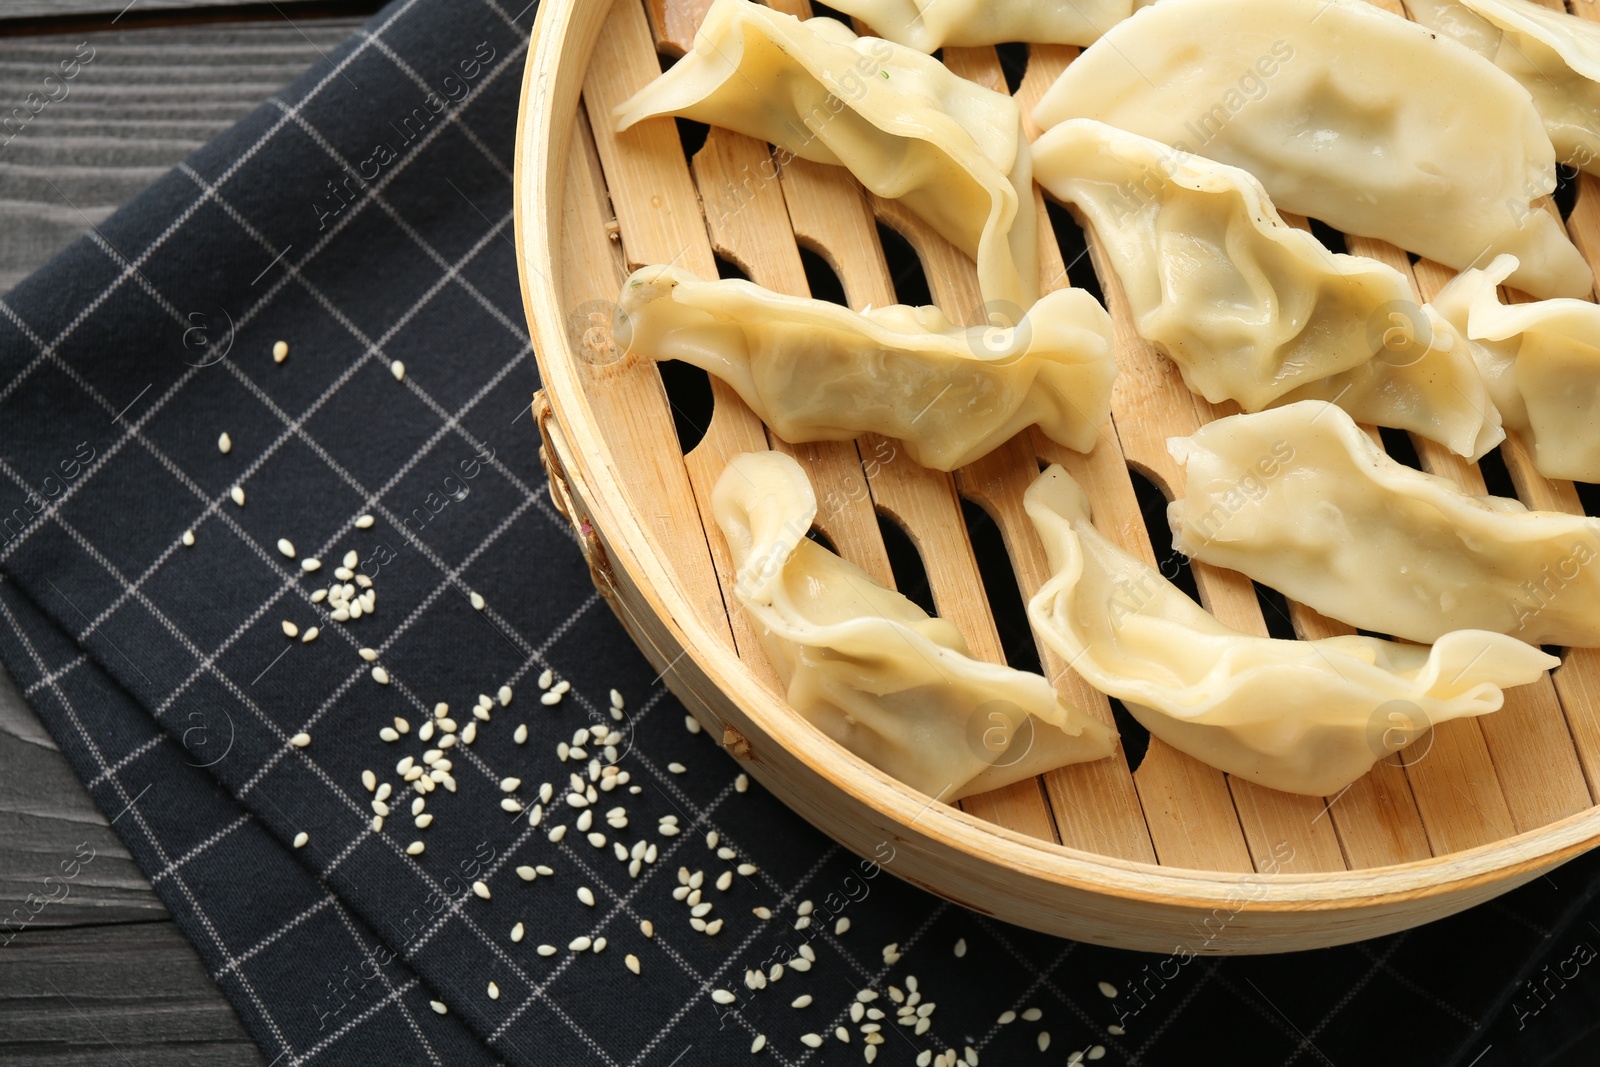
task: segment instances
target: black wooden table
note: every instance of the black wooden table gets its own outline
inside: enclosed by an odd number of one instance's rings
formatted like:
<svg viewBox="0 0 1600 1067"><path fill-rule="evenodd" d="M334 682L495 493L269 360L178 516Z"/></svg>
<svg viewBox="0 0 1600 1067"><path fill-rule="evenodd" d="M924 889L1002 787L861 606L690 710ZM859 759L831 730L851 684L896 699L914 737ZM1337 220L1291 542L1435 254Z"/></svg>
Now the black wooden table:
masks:
<svg viewBox="0 0 1600 1067"><path fill-rule="evenodd" d="M179 161L321 58L382 2L168 0L0 0L0 292L4 292ZM95 849L97 860L64 901L52 904L0 952L0 1064L191 1065L266 1063L197 957L10 679L0 672L0 913L10 913L80 844ZM35 92L53 99L24 123L2 121ZM63 61L79 63L71 81L44 81Z"/></svg>

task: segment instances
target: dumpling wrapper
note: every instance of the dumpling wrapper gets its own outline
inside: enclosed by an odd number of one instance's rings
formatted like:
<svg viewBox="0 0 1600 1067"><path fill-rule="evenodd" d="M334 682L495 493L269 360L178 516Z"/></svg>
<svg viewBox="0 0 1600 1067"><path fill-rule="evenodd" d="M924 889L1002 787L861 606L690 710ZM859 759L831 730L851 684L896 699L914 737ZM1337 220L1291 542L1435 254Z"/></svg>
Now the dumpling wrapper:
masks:
<svg viewBox="0 0 1600 1067"><path fill-rule="evenodd" d="M1430 725L1500 709L1504 687L1530 683L1560 661L1531 646L1499 634L1464 630L1444 636L1432 649L1352 635L1305 642L1252 636L1227 628L1141 560L1117 547L1091 526L1088 497L1063 469L1053 465L1026 491L1025 504L1044 544L1053 576L1028 604L1035 631L1095 687L1119 699L1151 734L1211 766L1269 788L1315 796L1332 795L1363 775L1377 760L1409 744Z"/></svg>
<svg viewBox="0 0 1600 1067"><path fill-rule="evenodd" d="M1070 65L1038 105L1033 116L1044 129L1074 117L1089 117L1245 169L1259 179L1279 208L1317 218L1346 233L1378 238L1460 270L1507 252L1521 261L1512 284L1539 297L1589 295L1592 272L1555 217L1529 205L1556 188L1555 152L1526 90L1488 60L1452 40L1360 0L1164 0L1120 23Z"/></svg>
<svg viewBox="0 0 1600 1067"><path fill-rule="evenodd" d="M943 46L972 47L1014 42L1086 45L1101 37L1112 25L1128 17L1135 7L1152 0L837 0L828 6L842 13L860 19L880 35L899 44L930 54Z"/></svg>
<svg viewBox="0 0 1600 1067"><path fill-rule="evenodd" d="M1381 261L1328 251L1314 236L1282 221L1258 180L1240 170L1089 119L1070 119L1045 132L1034 144L1035 175L1040 184L1087 215L1124 288L1138 333L1174 360L1190 389L1214 403L1235 399L1247 412L1307 396L1334 400L1365 422L1412 430L1475 460L1503 439L1499 418L1479 378L1467 345L1450 326L1416 305L1408 279Z"/></svg>
<svg viewBox="0 0 1600 1067"><path fill-rule="evenodd" d="M1011 98L962 78L931 57L879 38L859 38L839 21L823 18L801 20L744 0L714 0L696 37L694 50L615 110L617 128L621 131L649 117L675 115L734 130L816 163L845 167L874 194L900 201L975 261L982 295L1005 324L1014 324L1038 296L1038 221L1032 190L1031 158L1022 128L1020 108Z"/></svg>
<svg viewBox="0 0 1600 1067"><path fill-rule="evenodd" d="M1484 270L1468 270L1447 284L1433 302L1439 311L1467 336L1489 391L1508 428L1521 432L1532 446L1536 468L1547 478L1600 482L1600 305L1575 299L1557 299L1509 305L1500 302L1497 287L1516 268L1513 257L1499 257Z"/></svg>
<svg viewBox="0 0 1600 1067"><path fill-rule="evenodd" d="M798 462L778 452L735 456L713 490L712 508L737 568L736 596L758 625L765 649L785 686L790 705L825 734L878 769L934 798L947 801L1000 787L1067 764L1103 758L1116 751L1116 732L1079 709L1062 703L1044 677L973 659L954 625L929 616L905 596L879 585L868 574L805 537L816 514L815 494Z"/></svg>
<svg viewBox="0 0 1600 1067"><path fill-rule="evenodd" d="M1560 161L1600 176L1600 133L1595 124L1600 115L1600 24L1526 0L1407 0L1407 8L1418 22L1447 35L1491 61L1518 81L1531 95Z"/></svg>
<svg viewBox="0 0 1600 1067"><path fill-rule="evenodd" d="M956 327L937 308L896 305L858 313L832 303L777 294L740 279L705 281L677 268L652 266L640 269L625 282L613 328L617 344L650 358L689 362L726 381L781 438L792 443L853 439L868 431L899 439L916 463L946 472L976 460L1035 423L1053 440L1081 452L1089 452L1108 417L1115 370L1109 315L1087 292L1073 289L1054 291L1035 304L1017 327Z"/></svg>
<svg viewBox="0 0 1600 1067"><path fill-rule="evenodd" d="M1360 629L1428 643L1462 629L1496 631L1535 645L1600 647L1600 521L1562 513L1529 511L1516 499L1471 496L1447 479L1420 472L1390 458L1336 406L1310 401L1260 413L1220 419L1186 438L1169 439L1169 452L1187 468L1187 495L1168 506L1175 547L1195 559L1239 571L1293 599Z"/></svg>

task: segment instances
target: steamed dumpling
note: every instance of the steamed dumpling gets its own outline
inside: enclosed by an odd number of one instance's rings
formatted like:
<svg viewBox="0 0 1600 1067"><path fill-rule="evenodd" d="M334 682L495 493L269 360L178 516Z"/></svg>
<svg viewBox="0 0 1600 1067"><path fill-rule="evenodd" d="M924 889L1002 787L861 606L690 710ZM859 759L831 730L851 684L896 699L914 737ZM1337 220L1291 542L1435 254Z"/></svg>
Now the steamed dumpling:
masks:
<svg viewBox="0 0 1600 1067"><path fill-rule="evenodd" d="M877 768L936 799L952 800L1006 785L1063 765L1106 757L1115 752L1117 736L1109 727L1060 700L1044 677L974 659L954 625L928 615L903 595L883 587L863 571L807 538L816 512L816 497L798 462L778 452L735 456L713 490L712 507L737 569L736 596L755 621L792 707L829 737Z"/></svg>
<svg viewBox="0 0 1600 1067"><path fill-rule="evenodd" d="M976 262L982 295L1009 325L1038 297L1038 222L1032 190L1031 160L1018 106L1010 97L961 78L932 57L878 38L861 38L832 18L802 21L746 0L714 0L696 37L695 49L615 111L619 131L653 116L675 115L731 129L816 163L844 166L877 196L898 200Z"/></svg>
<svg viewBox="0 0 1600 1067"><path fill-rule="evenodd" d="M1326 615L1363 629L1421 642L1437 641L1454 630L1473 629L1508 634L1532 644L1600 647L1600 520L1553 512L1530 512L1515 499L1471 496L1449 480L1416 470L1391 459L1337 407L1310 401L1260 413L1220 419L1186 438L1171 438L1168 449L1186 469L1187 494L1168 508L1177 549L1204 562L1235 569Z"/></svg>
<svg viewBox="0 0 1600 1067"><path fill-rule="evenodd" d="M1259 179L1279 208L1317 218L1347 233L1382 239L1460 270L1502 252L1517 255L1521 266L1511 283L1537 296L1587 296L1592 286L1591 271L1554 216L1529 205L1555 189L1555 152L1526 90L1493 64L1454 41L1360 0L1164 0L1119 24L1069 66L1033 113L1043 128L1077 117L1089 117L1246 170Z"/></svg>
<svg viewBox="0 0 1600 1067"><path fill-rule="evenodd" d="M1247 635L1224 626L1141 560L1118 548L1090 525L1088 497L1064 470L1053 465L1026 492L1026 507L1044 544L1053 576L1030 602L1028 612L1036 632L1096 688L1118 698L1151 734L1216 768L1266 787L1307 795L1330 796L1364 774L1377 760L1413 741L1428 725L1499 710L1505 687L1530 683L1560 661L1538 649L1500 634L1472 631L1448 633L1431 649L1352 635L1304 642Z"/></svg>
<svg viewBox="0 0 1600 1067"><path fill-rule="evenodd" d="M653 266L640 269L624 284L613 334L618 344L653 359L687 361L728 382L766 423L785 441L849 440L869 431L900 439L914 461L946 471L975 461L1033 423L1056 442L1087 453L1108 416L1115 369L1109 315L1083 290L1057 290L1037 302L1017 327L955 327L935 308L896 305L858 313L831 303L776 294L743 280L703 281L680 269Z"/></svg>
<svg viewBox="0 0 1600 1067"><path fill-rule="evenodd" d="M1521 432L1532 447L1536 468L1547 478L1600 482L1600 305L1575 299L1557 299L1510 305L1500 302L1497 287L1515 268L1515 259L1504 255L1482 270L1468 270L1451 281L1435 298L1435 307L1467 335L1485 381L1507 427Z"/></svg>
<svg viewBox="0 0 1600 1067"><path fill-rule="evenodd" d="M1600 114L1600 24L1526 0L1407 0L1407 8L1418 22L1439 31L1489 59L1519 82L1531 95L1560 160L1600 176L1600 134L1595 123Z"/></svg>
<svg viewBox="0 0 1600 1067"><path fill-rule="evenodd" d="M1117 22L1128 17L1138 4L1135 0L835 0L829 6L842 13L862 20L881 36L928 54L948 45L964 47L1016 42L1086 45L1092 43Z"/></svg>
<svg viewBox="0 0 1600 1067"><path fill-rule="evenodd" d="M1087 119L1071 119L1047 131L1034 145L1036 178L1052 195L1076 205L1088 218L1128 298L1136 331L1174 360L1189 387L1214 404L1235 399L1246 411L1313 396L1336 401L1363 421L1415 431L1475 460L1503 438L1497 413L1486 395L1467 347L1450 326L1414 303L1408 279L1383 262L1329 251L1314 236L1284 223L1259 183L1244 170L1178 152L1162 143Z"/></svg>

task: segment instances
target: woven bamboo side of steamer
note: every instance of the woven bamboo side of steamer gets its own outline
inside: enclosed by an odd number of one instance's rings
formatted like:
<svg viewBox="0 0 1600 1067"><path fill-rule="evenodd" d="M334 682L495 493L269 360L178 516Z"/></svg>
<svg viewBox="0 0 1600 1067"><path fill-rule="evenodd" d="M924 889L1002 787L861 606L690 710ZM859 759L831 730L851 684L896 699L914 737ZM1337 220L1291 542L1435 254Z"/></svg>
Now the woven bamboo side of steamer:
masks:
<svg viewBox="0 0 1600 1067"><path fill-rule="evenodd" d="M981 506L999 526L1021 596L1030 596L1047 577L1042 549L1020 504L1042 461L1063 463L1091 494L1100 528L1152 564L1167 531L1145 529L1129 467L1176 496L1184 485L1164 441L1228 413L1190 394L1170 365L1135 335L1125 300L1090 231L1088 250L1113 317L1120 371L1111 421L1090 456L1069 452L1031 431L953 476L921 469L883 440L793 446L772 437L732 390L713 380L714 412L700 443L684 456L660 376L653 363L615 352L603 330L624 276L637 266L671 262L712 279L720 256L769 289L809 296L800 247L819 253L836 272L852 307L896 301L878 222L899 231L915 249L937 302L958 320L981 306L972 262L897 206L866 195L845 171L794 161L778 168L766 144L716 129L690 161L669 118L614 133L609 113L661 70L659 57L687 50L708 0L616 0L615 4L547 5L534 34L518 146L518 241L528 307L551 405L541 412L553 489L579 529L599 586L675 692L760 780L809 820L865 856L895 850L889 869L942 895L1028 927L1102 943L1167 952L1179 941L1204 954L1270 951L1334 944L1407 927L1491 898L1595 843L1600 823L1590 792L1600 761L1595 699L1600 662L1591 650L1569 650L1552 681L1515 691L1498 714L1442 725L1412 749L1425 757L1387 761L1336 798L1300 798L1232 779L1153 739L1135 773L1122 756L1065 769L948 807L908 790L828 743L787 708L750 623L731 595L732 567L708 506L711 487L732 454L774 446L802 462L825 503L817 524L839 552L893 586L878 516L898 524L917 546L938 611L960 628L979 657L1005 662L960 500ZM1203 603L1232 627L1267 634L1260 599L1243 575L1195 564ZM1519 442L1501 449L1520 495L1530 506L1582 512L1572 485L1542 480ZM1076 51L1036 45L1017 95L1026 112ZM1064 697L1111 722L1110 704L1041 645L1039 660ZM1449 273L1384 245L1351 239L1351 251L1390 261L1430 297ZM1008 90L994 49L946 49L946 65L983 85ZM1600 253L1600 197L1587 178L1570 226L1584 253ZM1481 472L1426 442L1415 442L1425 467L1482 493ZM1067 285L1067 273L1041 202L1041 280L1046 291ZM1300 637L1341 633L1342 626L1296 604L1288 612ZM1230 917L1217 933L1197 939L1195 929L1219 910ZM807 17L807 0L768 0L774 7Z"/></svg>

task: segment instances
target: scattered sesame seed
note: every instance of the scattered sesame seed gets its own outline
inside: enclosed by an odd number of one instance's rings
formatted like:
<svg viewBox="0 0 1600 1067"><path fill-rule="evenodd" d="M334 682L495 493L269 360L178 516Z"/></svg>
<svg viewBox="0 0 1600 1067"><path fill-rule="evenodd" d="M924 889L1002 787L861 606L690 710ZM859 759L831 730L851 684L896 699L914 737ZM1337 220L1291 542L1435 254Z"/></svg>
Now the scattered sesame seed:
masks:
<svg viewBox="0 0 1600 1067"><path fill-rule="evenodd" d="M281 364L288 358L289 350L288 344L284 341L280 340L274 343L271 352L275 363ZM438 1002L434 1002L436 1011L443 1013L442 1005L438 1005Z"/></svg>
<svg viewBox="0 0 1600 1067"><path fill-rule="evenodd" d="M474 882L472 888L474 894L480 898L486 900L491 898L491 893L489 887L483 881L479 880Z"/></svg>
<svg viewBox="0 0 1600 1067"><path fill-rule="evenodd" d="M653 923L647 919L641 921L640 928L643 935L647 938L653 938L654 934L654 928Z"/></svg>
<svg viewBox="0 0 1600 1067"><path fill-rule="evenodd" d="M562 698L562 694L555 691L547 691L540 696L541 704L545 706L553 706L559 703Z"/></svg>
<svg viewBox="0 0 1600 1067"><path fill-rule="evenodd" d="M301 637L301 643L309 643L317 639L320 633L320 628L313 626L304 632Z"/></svg>
<svg viewBox="0 0 1600 1067"><path fill-rule="evenodd" d="M547 944L543 944L538 947L537 951L540 956L547 957L554 955L558 950L555 946Z"/></svg>
<svg viewBox="0 0 1600 1067"><path fill-rule="evenodd" d="M1021 1017L1024 1021L1032 1022L1037 1021L1042 1018L1042 1013L1041 1009L1035 1007L1029 1008L1022 1012Z"/></svg>
<svg viewBox="0 0 1600 1067"><path fill-rule="evenodd" d="M588 936L580 936L573 939L568 946L569 950L576 952L588 951L592 946L593 942Z"/></svg>
<svg viewBox="0 0 1600 1067"><path fill-rule="evenodd" d="M1050 1042L1050 1035L1048 1031L1041 1031L1038 1036L1037 1041L1037 1045L1041 1053L1048 1049Z"/></svg>
<svg viewBox="0 0 1600 1067"><path fill-rule="evenodd" d="M363 514L354 520L354 526L359 529L366 529L370 528L375 524L375 520L373 516L369 514Z"/></svg>
<svg viewBox="0 0 1600 1067"><path fill-rule="evenodd" d="M731 888L733 877L733 871L724 871L718 878L715 884L717 889L723 892L727 892Z"/></svg>
<svg viewBox="0 0 1600 1067"><path fill-rule="evenodd" d="M407 846L406 853L411 856L416 856L422 854L425 849L425 844L420 840L416 840Z"/></svg>
<svg viewBox="0 0 1600 1067"><path fill-rule="evenodd" d="M625 956L625 967L637 976L641 973L641 967L640 962L637 956L630 953Z"/></svg>
<svg viewBox="0 0 1600 1067"><path fill-rule="evenodd" d="M749 780L748 775L744 773L740 773L735 780L735 788L736 792L741 793L747 792L749 787Z"/></svg>
<svg viewBox="0 0 1600 1067"><path fill-rule="evenodd" d="M469 594L470 603L473 609L480 612L484 610L485 606L485 601L481 594L474 591Z"/></svg>
<svg viewBox="0 0 1600 1067"><path fill-rule="evenodd" d="M232 448L232 441L230 436L226 431L220 434L217 442L217 446L220 452L225 455L230 453Z"/></svg>
<svg viewBox="0 0 1600 1067"><path fill-rule="evenodd" d="M767 1041L766 1035L762 1034L758 1034L752 1043L750 1050L752 1054L759 1053L765 1048Z"/></svg>
<svg viewBox="0 0 1600 1067"><path fill-rule="evenodd" d="M488 996L493 1000L499 1000L500 992L498 985L494 981L490 981L487 985L486 990Z"/></svg>
<svg viewBox="0 0 1600 1067"><path fill-rule="evenodd" d="M396 716L393 721L395 729L401 734L405 734L409 732L410 728L408 721L401 717Z"/></svg>
<svg viewBox="0 0 1600 1067"><path fill-rule="evenodd" d="M816 1048L821 1047L824 1042L823 1038L817 1034L813 1033L808 1033L801 1036L802 1043L811 1048Z"/></svg>
<svg viewBox="0 0 1600 1067"><path fill-rule="evenodd" d="M430 826L433 820L433 815L429 813L424 813L417 816L414 821L416 827L420 829L425 829Z"/></svg>
<svg viewBox="0 0 1600 1067"><path fill-rule="evenodd" d="M510 932L510 940L515 943L520 943L524 936L525 930L523 922L518 921Z"/></svg>
<svg viewBox="0 0 1600 1067"><path fill-rule="evenodd" d="M399 740L399 734L391 727L384 727L379 730L379 735L381 739L387 742L394 742Z"/></svg>
<svg viewBox="0 0 1600 1067"><path fill-rule="evenodd" d="M702 731L702 727L696 718L692 715L685 715L684 722L685 727L688 733L692 735L699 735Z"/></svg>
<svg viewBox="0 0 1600 1067"><path fill-rule="evenodd" d="M497 692L498 703L503 707L509 706L513 696L513 689L508 685L502 685Z"/></svg>
<svg viewBox="0 0 1600 1067"><path fill-rule="evenodd" d="M235 485L230 491L230 497L236 506L243 507L245 503L245 493L241 486Z"/></svg>
<svg viewBox="0 0 1600 1067"><path fill-rule="evenodd" d="M727 1005L735 1003L737 999L734 993L724 989L714 989L711 993L711 997L714 1002L721 1005Z"/></svg>
<svg viewBox="0 0 1600 1067"><path fill-rule="evenodd" d="M375 814L371 822L371 828L374 833L381 832L384 823L383 816Z"/></svg>
<svg viewBox="0 0 1600 1067"><path fill-rule="evenodd" d="M310 838L307 832L302 831L297 833L293 841L293 848L299 849L305 846Z"/></svg>
<svg viewBox="0 0 1600 1067"><path fill-rule="evenodd" d="M277 548L280 553L287 558L293 559L296 555L296 549L292 542L285 538L280 538L277 543Z"/></svg>
<svg viewBox="0 0 1600 1067"><path fill-rule="evenodd" d="M311 738L309 734L305 732L300 732L291 737L289 742L293 747L303 748L307 747L311 742Z"/></svg>
<svg viewBox="0 0 1600 1067"><path fill-rule="evenodd" d="M195 536L193 530L186 530L181 537L181 543L186 547L192 547L195 543Z"/></svg>
<svg viewBox="0 0 1600 1067"><path fill-rule="evenodd" d="M560 843L564 838L567 829L566 825L562 824L555 827L549 831L548 838L551 843Z"/></svg>
<svg viewBox="0 0 1600 1067"><path fill-rule="evenodd" d="M541 673L538 679L537 683L540 689L545 690L549 689L553 681L553 672L550 668L546 668Z"/></svg>
<svg viewBox="0 0 1600 1067"><path fill-rule="evenodd" d="M500 783L500 787L501 791L508 793L514 792L520 788L522 783L520 778L513 777L504 778Z"/></svg>
<svg viewBox="0 0 1600 1067"><path fill-rule="evenodd" d="M1087 1053L1086 1058L1091 1061L1099 1060L1105 1056L1106 1050L1104 1046L1098 1044L1091 1047Z"/></svg>
<svg viewBox="0 0 1600 1067"><path fill-rule="evenodd" d="M741 863L736 869L739 875L745 877L749 877L756 873L758 869L755 865L747 863Z"/></svg>
<svg viewBox="0 0 1600 1067"><path fill-rule="evenodd" d="M794 999L791 1003L791 1007L797 1009L802 1009L808 1007L812 1004L814 999L811 994L804 994Z"/></svg>
<svg viewBox="0 0 1600 1067"><path fill-rule="evenodd" d="M1017 1013L1013 1010L1007 1010L998 1017L998 1025L1007 1025L1015 1021L1017 1017Z"/></svg>
<svg viewBox="0 0 1600 1067"><path fill-rule="evenodd" d="M682 763L674 761L667 765L667 769L674 774L682 774L686 772L687 768Z"/></svg>
<svg viewBox="0 0 1600 1067"><path fill-rule="evenodd" d="M402 361L396 359L391 363L390 370L396 381L403 381L406 369Z"/></svg>
<svg viewBox="0 0 1600 1067"><path fill-rule="evenodd" d="M1097 983L1098 988L1101 994L1108 998L1115 998L1118 994L1118 989L1110 983L1102 980Z"/></svg>
<svg viewBox="0 0 1600 1067"><path fill-rule="evenodd" d="M753 913L760 919L764 921L771 920L773 912L765 906L759 906L752 909Z"/></svg>
<svg viewBox="0 0 1600 1067"><path fill-rule="evenodd" d="M1114 1036L1121 1036L1126 1033L1125 1028L1117 1024L1109 1024L1106 1031Z"/></svg>
<svg viewBox="0 0 1600 1067"><path fill-rule="evenodd" d="M526 724L520 724L514 732L513 737L516 744L520 745L525 743L528 737L528 733Z"/></svg>
<svg viewBox="0 0 1600 1067"><path fill-rule="evenodd" d="M320 560L314 557L308 557L301 561L302 570L306 573L313 573L321 569L322 564Z"/></svg>
<svg viewBox="0 0 1600 1067"><path fill-rule="evenodd" d="M967 949L967 944L964 938L958 938L954 948L954 955L958 958L962 958L966 955Z"/></svg>
<svg viewBox="0 0 1600 1067"><path fill-rule="evenodd" d="M371 672L371 676L374 681L381 685L388 685L390 682L390 677L386 669L381 666L374 666Z"/></svg>
<svg viewBox="0 0 1600 1067"><path fill-rule="evenodd" d="M586 886L580 886L577 891L577 896L581 903L589 907L594 907L596 902L592 890Z"/></svg>
<svg viewBox="0 0 1600 1067"><path fill-rule="evenodd" d="M810 970L812 965L810 961L803 958L792 959L789 964L790 968L798 972L804 973Z"/></svg>
<svg viewBox="0 0 1600 1067"><path fill-rule="evenodd" d="M850 926L850 919L847 917L842 917L835 923L834 930L835 936L841 936L849 930Z"/></svg>
<svg viewBox="0 0 1600 1067"><path fill-rule="evenodd" d="M607 939L603 937L599 937L594 940L592 947L592 952L597 954L603 951L608 944Z"/></svg>
<svg viewBox="0 0 1600 1067"><path fill-rule="evenodd" d="M296 624L285 619L281 624L282 631L287 638L296 638L299 634L299 630Z"/></svg>

